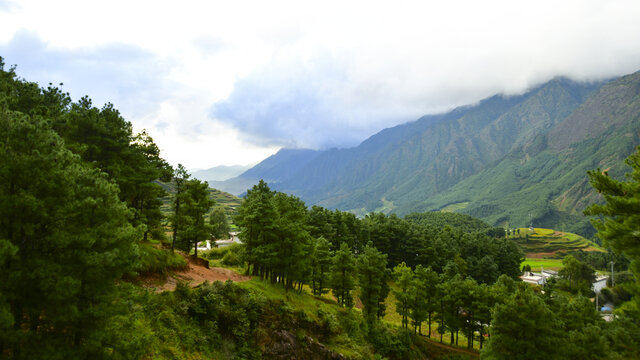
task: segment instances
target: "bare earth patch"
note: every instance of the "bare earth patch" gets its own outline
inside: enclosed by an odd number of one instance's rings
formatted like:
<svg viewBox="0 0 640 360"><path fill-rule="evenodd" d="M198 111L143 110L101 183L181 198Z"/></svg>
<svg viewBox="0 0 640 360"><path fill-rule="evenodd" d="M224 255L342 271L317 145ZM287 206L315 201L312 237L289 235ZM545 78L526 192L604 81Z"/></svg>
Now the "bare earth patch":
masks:
<svg viewBox="0 0 640 360"><path fill-rule="evenodd" d="M250 276L241 275L232 270L218 267L208 268L194 263L190 261L188 268L189 269L178 271L168 276L162 281L156 281L152 284L147 285L146 287L155 289L156 292L171 291L175 290L177 283L181 281L186 282L192 287L198 286L206 281L212 282L217 281L225 281L230 280L235 282L239 282L251 280Z"/></svg>

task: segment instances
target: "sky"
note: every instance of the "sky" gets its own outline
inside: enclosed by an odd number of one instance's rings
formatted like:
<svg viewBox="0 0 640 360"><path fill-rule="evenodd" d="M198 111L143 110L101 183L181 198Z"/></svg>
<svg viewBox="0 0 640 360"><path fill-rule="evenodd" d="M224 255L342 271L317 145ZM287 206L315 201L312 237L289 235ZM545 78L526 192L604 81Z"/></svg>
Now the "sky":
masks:
<svg viewBox="0 0 640 360"><path fill-rule="evenodd" d="M475 102L495 94L515 95L559 75L582 81L593 81L640 71L640 2L635 0L570 1L372 1L140 1L136 0L72 1L0 0L0 53L8 67L15 64L19 76L44 86L61 84L75 101L88 94L97 108L111 102L134 127L135 131L147 130L171 164L204 169L212 166L256 163L283 148L313 148L352 147L382 129Z"/></svg>

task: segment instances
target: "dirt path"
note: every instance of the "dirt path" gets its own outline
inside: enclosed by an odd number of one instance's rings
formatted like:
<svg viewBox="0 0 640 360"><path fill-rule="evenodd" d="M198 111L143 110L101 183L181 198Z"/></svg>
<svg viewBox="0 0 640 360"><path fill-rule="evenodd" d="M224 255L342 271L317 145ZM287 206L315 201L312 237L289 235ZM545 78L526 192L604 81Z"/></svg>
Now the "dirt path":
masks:
<svg viewBox="0 0 640 360"><path fill-rule="evenodd" d="M229 269L215 267L213 268L207 268L189 261L188 269L176 272L171 274L165 278L156 279L147 281L145 287L155 289L156 292L171 291L175 290L178 282L183 281L189 283L190 287L195 287L207 281L211 282L218 281L225 281L230 280L236 282L249 281L251 277L238 274L234 271Z"/></svg>

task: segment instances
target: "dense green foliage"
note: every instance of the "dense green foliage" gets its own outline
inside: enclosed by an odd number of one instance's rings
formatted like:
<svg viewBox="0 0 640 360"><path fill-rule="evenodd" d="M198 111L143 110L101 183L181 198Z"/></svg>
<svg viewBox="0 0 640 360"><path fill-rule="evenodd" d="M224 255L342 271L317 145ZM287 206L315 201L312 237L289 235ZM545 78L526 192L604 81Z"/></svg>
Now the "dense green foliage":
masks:
<svg viewBox="0 0 640 360"><path fill-rule="evenodd" d="M389 277L387 269L387 255L382 253L370 244L366 245L362 253L357 256L357 268L359 289L360 289L359 297L363 305L363 314L368 323L372 326L374 322L384 316L386 309L384 303L390 289L388 283Z"/></svg>
<svg viewBox="0 0 640 360"><path fill-rule="evenodd" d="M86 162L66 148L65 142L52 127L52 122L69 127L79 118L89 123L98 119L119 119L108 106L103 112L91 111L95 117L83 118L76 113L76 104L70 110L67 96L52 88L43 91L35 85L17 79L12 69L5 73L0 60L0 238L0 352L16 359L40 358L46 353L51 358L101 358L107 356L101 344L107 341L109 320L116 312L110 305L114 298L116 280L135 270L134 261L138 255L137 244L154 224L152 206L126 201L127 192L119 191L117 182L109 181L107 161ZM83 155L107 154L106 144L95 148L89 143L76 143ZM143 181L131 181L132 193L144 187ZM132 152L136 153L135 146L127 143Z"/></svg>
<svg viewBox="0 0 640 360"><path fill-rule="evenodd" d="M341 306L351 308L354 304L353 295L352 293L356 286L355 279L355 275L356 265L355 260L348 246L344 242L335 253L332 266L330 272L329 279L333 294Z"/></svg>
<svg viewBox="0 0 640 360"><path fill-rule="evenodd" d="M514 243L504 238L497 239L484 234L488 226L460 215L448 216L453 222L464 217L465 230L481 230L468 233L449 226L439 227L431 223L411 222L396 216L373 213L361 220L339 211L330 211L316 206L307 211L299 199L273 191L261 180L260 183L247 192L247 197L238 210L236 221L241 230L242 254L247 263L247 271L273 283L281 283L284 289L301 288L303 284L309 284L314 295L321 296L327 283L340 306L350 308L355 305L354 294L362 305L362 314L371 337L379 336L379 322L386 314L386 299L390 291L391 267L396 262L396 285L401 289L393 291L397 301L396 310L402 315L402 326L407 329L411 322L414 332L420 332L422 324L427 319L430 333L432 315L437 312L441 331L449 331L453 334L462 331L470 338L468 345L472 348L474 331L486 331L486 325L477 325L479 321L490 322L489 309L496 303L496 297L489 295L488 284L492 284L501 276L514 279L518 276L522 253ZM292 272L290 264L295 264L296 273ZM461 307L467 309L463 316L460 311ZM288 233L289 227L297 230ZM437 225L448 223L446 219ZM480 229L473 228L475 223Z"/></svg>
<svg viewBox="0 0 640 360"><path fill-rule="evenodd" d="M242 229L240 236L243 242L245 259L248 264L248 271L263 278L268 278L275 282L281 282L287 289L291 289L294 285L301 286L311 272L309 259L305 257L313 248L310 235L306 230L307 224L307 211L305 205L298 198L281 193L272 192L263 181L249 190L235 220L236 224Z"/></svg>
<svg viewBox="0 0 640 360"><path fill-rule="evenodd" d="M328 292L329 280L329 273L332 261L329 241L321 237L315 241L313 250L311 256L311 284L312 293L317 296L320 296Z"/></svg>
<svg viewBox="0 0 640 360"><path fill-rule="evenodd" d="M640 353L640 334L638 324L627 318L621 318L609 323L602 320L589 300L581 296L569 298L556 293L554 297L535 294L529 287L521 285L515 293L509 296L503 304L496 306L492 315L490 340L486 351L482 352L482 358L501 359L507 358L520 359L579 359L637 358Z"/></svg>
<svg viewBox="0 0 640 360"><path fill-rule="evenodd" d="M143 275L150 274L167 274L170 270L185 269L187 266L187 261L177 253L167 251L161 248L148 244L144 243L139 245L139 257L136 262L134 267L137 274Z"/></svg>
<svg viewBox="0 0 640 360"><path fill-rule="evenodd" d="M223 207L216 206L209 215L209 225L211 225L211 234L213 239L228 239L231 228L227 219L227 216L225 212Z"/></svg>
<svg viewBox="0 0 640 360"><path fill-rule="evenodd" d="M491 228L488 224L478 219L465 214L461 214L449 212L425 212L421 213L414 213L406 215L404 219L412 223L416 223L425 226L440 228L447 226L457 228L465 232L489 231ZM504 237L504 229L502 229L500 237Z"/></svg>
<svg viewBox="0 0 640 360"><path fill-rule="evenodd" d="M605 204L601 205L595 204L588 208L586 212L590 214L603 216L599 221L594 221L594 225L598 230L598 236L604 240L605 244L611 247L615 252L624 254L631 261L630 268L636 277L636 281L640 281L640 247L639 243L640 225L640 146L635 153L629 156L625 161L627 165L631 167L632 172L627 174L628 181L619 181L612 178L605 172L598 170L588 172L591 182L598 192L604 196ZM636 283L632 290L635 295L634 307L626 308L628 312L633 313L635 317L640 317L640 284Z"/></svg>
<svg viewBox="0 0 640 360"><path fill-rule="evenodd" d="M558 286L570 292L575 293L589 294L591 291L591 287L596 278L594 269L586 263L581 262L572 256L570 255L563 259L563 267L558 273L560 280Z"/></svg>
<svg viewBox="0 0 640 360"><path fill-rule="evenodd" d="M181 194L181 208L182 216L186 219L182 232L179 237L179 242L185 245L186 249L194 248L195 255L197 258L197 249L200 242L211 238L212 226L206 221L205 217L215 202L209 196L207 183L196 179L190 179L184 185L184 190Z"/></svg>
<svg viewBox="0 0 640 360"><path fill-rule="evenodd" d="M605 205L596 204L589 207L586 213L604 215L601 219L594 222L599 236L618 253L624 253L631 261L631 267L637 276L622 277L626 282L621 286L602 289L602 296L605 301L615 302L620 294L630 288L633 301L623 304L617 312L617 320L605 324L590 301L581 296L568 298L555 291L555 287L584 294L588 292L594 277L594 269L571 256L565 258L558 282L550 282L544 298L537 296L529 288L522 286L504 305L495 307L491 324L492 335L488 350L482 354L487 358L512 358L519 359L552 358L563 359L586 358L637 358L640 354L640 334L638 326L640 295L638 291L637 275L639 254L637 240L640 204L640 150L627 159L626 163L632 167L632 173L628 175L629 181L623 182L613 179L599 169L588 173L595 189L605 197Z"/></svg>

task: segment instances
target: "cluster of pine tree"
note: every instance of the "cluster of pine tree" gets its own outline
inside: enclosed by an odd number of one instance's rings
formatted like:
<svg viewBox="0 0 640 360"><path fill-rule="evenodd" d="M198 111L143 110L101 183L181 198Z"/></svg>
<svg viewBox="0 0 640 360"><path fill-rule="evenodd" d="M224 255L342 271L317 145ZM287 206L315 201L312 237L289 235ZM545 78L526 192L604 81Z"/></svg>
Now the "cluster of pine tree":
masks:
<svg viewBox="0 0 640 360"><path fill-rule="evenodd" d="M73 103L68 95L52 85L43 90L37 84L18 79L13 68L6 71L0 57L0 347L0 354L8 354L14 358L41 358L44 353L51 352L51 358L99 358L105 351L101 345L107 336L104 330L114 310L109 306L115 293L115 282L125 274L134 272L140 249L138 243L154 233L161 233L160 197L165 191L155 182L159 179L170 180L173 170L159 155L159 150L147 133L133 134L131 125L109 103L101 109L93 107L87 96Z"/></svg>
<svg viewBox="0 0 640 360"><path fill-rule="evenodd" d="M162 197L167 195L160 183L171 181L175 172L161 156L157 146L145 131L135 134L131 126L110 103L97 109L87 96L73 103L68 94L51 85L45 88L17 77L14 67L6 70L0 57L0 354L19 359L43 358L43 353L52 358L99 358L113 351L113 346L104 346L112 340L113 333L108 330L110 321L120 310L113 305L118 293L116 283L124 276L167 264L157 264L149 257L160 256L162 263L175 260L145 243L149 240L165 239L164 215L161 211ZM211 224L203 224L205 214L211 206L206 185L196 180L185 181L181 210L177 212L181 243L193 244L207 236L202 232L211 229Z"/></svg>
<svg viewBox="0 0 640 360"><path fill-rule="evenodd" d="M243 242L242 255L247 265L247 272L275 283L281 283L285 289L302 289L303 284L309 284L313 294L319 296L331 290L340 305L350 307L354 305L354 291L362 303L363 314L370 323L382 317L386 311L385 300L390 290L388 283L392 280L391 267L401 261L402 268L413 274L407 263L416 267L416 275L440 278L438 274L456 274L460 282L468 275L482 283L493 283L502 274L514 278L518 276L522 254L514 244L503 239L494 239L481 232L467 233L452 227L437 228L407 221L392 215L372 214L361 220L351 214L338 211L331 211L315 206L309 211L302 201L296 197L271 190L265 182L261 182L248 191L234 221L241 229L240 237ZM429 294L421 293L418 297L437 296L432 290L438 283L418 286L430 288ZM431 313L421 303L415 313ZM413 320L418 327L422 321L417 317ZM453 282L441 280L447 286ZM436 300L427 306L432 307ZM476 280L470 279L476 286Z"/></svg>

